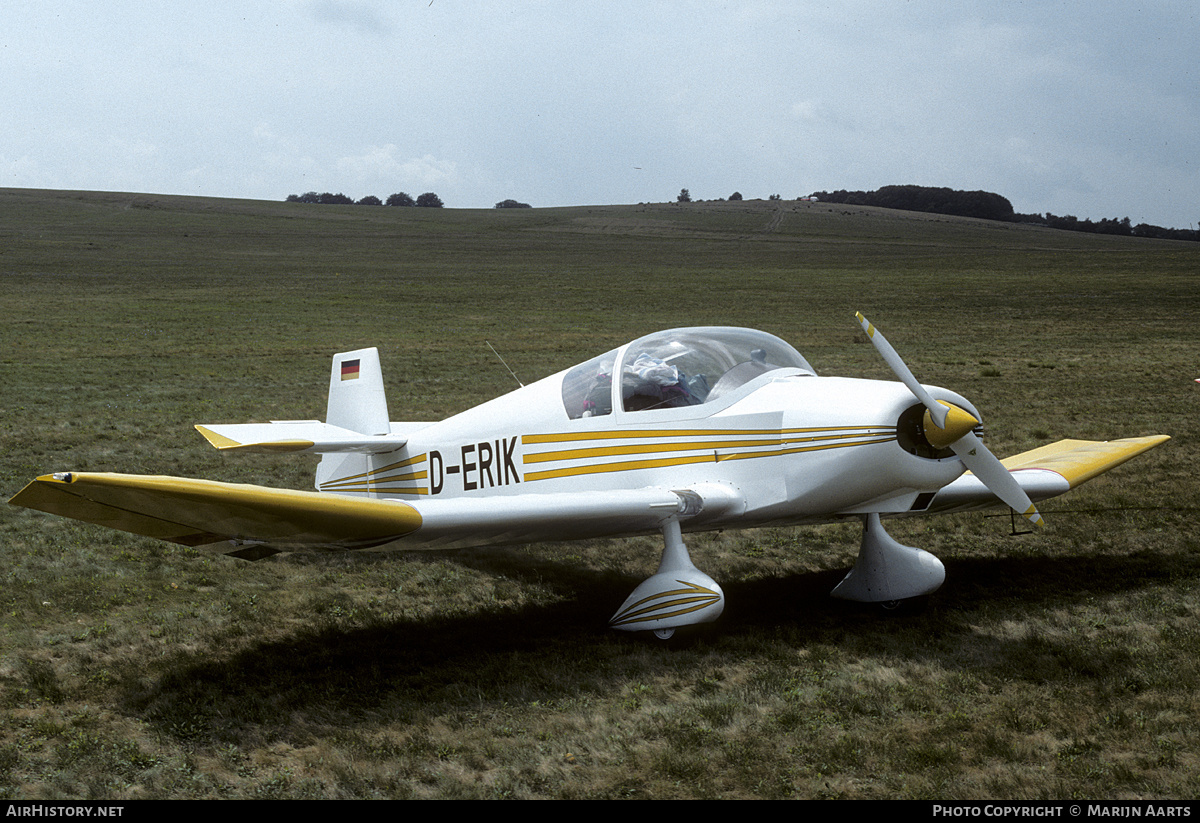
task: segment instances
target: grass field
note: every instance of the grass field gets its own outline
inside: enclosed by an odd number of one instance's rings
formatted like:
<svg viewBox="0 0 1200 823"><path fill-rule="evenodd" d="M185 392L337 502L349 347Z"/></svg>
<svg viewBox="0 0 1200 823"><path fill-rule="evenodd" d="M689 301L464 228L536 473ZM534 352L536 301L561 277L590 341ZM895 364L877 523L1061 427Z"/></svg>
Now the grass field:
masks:
<svg viewBox="0 0 1200 823"><path fill-rule="evenodd" d="M608 631L605 620L659 560L659 540L600 541L441 553L280 556L252 564L0 505L0 798L1197 798L1200 790L1200 542L1192 535L1197 509L1200 245L1110 237L831 204L758 201L491 211L343 207L129 194L0 190L0 490L7 499L35 475L66 469L168 474L310 489L315 459L217 454L191 425L323 417L331 353L379 345L393 419L436 420L515 387L490 342L526 384L654 329L709 324L756 326L790 340L822 374L892 378L853 320L859 310L882 328L922 381L959 390L984 412L990 446L1000 457L1058 439L1172 434L1169 443L1043 507L1047 529L1012 537L1008 518L960 515L889 525L896 539L933 551L947 564L947 584L920 609L889 616L826 596L854 561L860 529L850 526L711 534L690 539L694 561L723 585L729 602L721 621L675 646Z"/></svg>

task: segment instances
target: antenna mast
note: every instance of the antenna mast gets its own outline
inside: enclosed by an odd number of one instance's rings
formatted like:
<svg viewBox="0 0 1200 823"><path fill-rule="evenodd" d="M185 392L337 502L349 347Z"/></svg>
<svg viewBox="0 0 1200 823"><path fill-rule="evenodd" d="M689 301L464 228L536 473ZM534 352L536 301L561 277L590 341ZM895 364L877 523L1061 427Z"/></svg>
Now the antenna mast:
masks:
<svg viewBox="0 0 1200 823"><path fill-rule="evenodd" d="M491 342L485 340L485 342L504 366L518 383L520 387L524 388L524 384L520 380L512 369L508 365L503 358L490 343Z"/></svg>

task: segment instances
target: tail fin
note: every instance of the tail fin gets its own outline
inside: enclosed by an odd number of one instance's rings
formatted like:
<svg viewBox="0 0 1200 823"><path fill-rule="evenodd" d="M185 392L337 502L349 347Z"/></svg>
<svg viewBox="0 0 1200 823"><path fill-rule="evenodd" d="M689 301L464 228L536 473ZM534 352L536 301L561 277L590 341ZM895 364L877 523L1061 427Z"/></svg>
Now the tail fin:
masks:
<svg viewBox="0 0 1200 823"><path fill-rule="evenodd" d="M368 348L334 355L330 379L326 424L372 437L390 435L391 427L377 348ZM325 452L317 469L314 486L319 490L359 496L379 496L373 473L378 467L396 461L390 454L383 463L377 462L370 453ZM404 445L404 436L394 437L382 438L397 449Z"/></svg>
<svg viewBox="0 0 1200 823"><path fill-rule="evenodd" d="M338 354L334 356L330 380L326 423L366 435L381 435L390 433L390 422L377 347Z"/></svg>
<svg viewBox="0 0 1200 823"><path fill-rule="evenodd" d="M223 425L196 425L197 429L217 448L252 451L378 454L393 452L405 446L406 436L402 433L394 434L389 419L377 349L371 348L334 355L331 375L326 423L312 420Z"/></svg>
<svg viewBox="0 0 1200 823"><path fill-rule="evenodd" d="M417 486L398 482L418 479L407 469L400 478L388 469L412 464L393 454L405 447L409 433L431 425L427 423L390 424L377 348L335 354L330 379L326 422L304 420L241 424L197 425L196 429L218 449L266 452L305 452L323 455L317 470L315 485L320 490L356 495L381 496L384 491L394 494L421 493Z"/></svg>

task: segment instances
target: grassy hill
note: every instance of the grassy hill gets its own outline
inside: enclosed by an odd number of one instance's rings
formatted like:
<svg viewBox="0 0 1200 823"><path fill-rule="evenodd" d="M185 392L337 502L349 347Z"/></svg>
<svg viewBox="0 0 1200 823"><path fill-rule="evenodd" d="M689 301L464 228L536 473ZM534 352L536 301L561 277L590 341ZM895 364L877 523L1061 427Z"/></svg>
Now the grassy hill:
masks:
<svg viewBox="0 0 1200 823"><path fill-rule="evenodd" d="M296 204L152 195L0 189L0 489L8 498L36 474L65 469L162 473L310 489L314 459L220 455L203 443L191 424L323 417L330 354L367 344L380 346L393 419L439 419L514 387L488 342L527 383L659 327L713 324L759 326L793 342L821 373L891 378L853 321L860 310L882 329L923 381L959 390L985 413L990 446L1001 456L1065 437L1104 439L1166 432L1173 441L1046 507L1047 529L1013 538L1007 519L965 515L897 524L892 534L945 560L949 580L921 612L888 618L826 597L856 556L859 534L853 526L706 535L691 540L694 560L724 586L729 605L720 623L677 648L610 633L606 618L659 559L658 540L604 541L450 553L283 556L251 565L5 506L0 519L0 796L15 798L256 797L1194 797L1199 794L1200 562L1191 524L1197 510L1196 317L1200 315L1200 249L1194 244L1076 234L1026 226L823 203L756 201L480 211Z"/></svg>

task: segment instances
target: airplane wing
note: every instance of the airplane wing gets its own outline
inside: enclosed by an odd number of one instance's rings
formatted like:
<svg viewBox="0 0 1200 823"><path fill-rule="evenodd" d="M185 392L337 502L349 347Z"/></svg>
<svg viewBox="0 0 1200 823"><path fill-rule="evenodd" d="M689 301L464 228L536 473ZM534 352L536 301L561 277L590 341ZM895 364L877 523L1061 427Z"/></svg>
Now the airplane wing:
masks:
<svg viewBox="0 0 1200 823"><path fill-rule="evenodd" d="M599 492L574 492L398 501L171 477L94 473L58 473L37 478L11 499L10 503L124 531L192 546L230 542L222 552L251 559L293 549L362 549L393 543L397 549L447 548L653 533L671 516L700 527L707 520L745 510L746 501L731 486L707 483L680 490L660 487ZM1066 440L1006 459L1003 463L1031 499L1040 500L1060 494L1169 439L1166 435L1105 442ZM913 507L912 514L965 511L1002 505L979 479L968 473L934 494L924 508Z"/></svg>
<svg viewBox="0 0 1200 823"><path fill-rule="evenodd" d="M1001 462L1032 500L1038 501L1062 494L1079 485L1170 439L1166 434L1110 441L1064 440L1007 458ZM936 493L927 507L918 512L924 514L976 510L1004 504L976 477L968 472Z"/></svg>
<svg viewBox="0 0 1200 823"><path fill-rule="evenodd" d="M608 536L655 531L671 516L705 519L745 505L740 496L728 487L716 485L681 491L659 488L583 493L535 494L406 502L171 477L94 473L60 473L38 477L9 501L14 504L137 534L193 546L233 541L223 552L250 559L294 549L358 550L395 542L400 549L444 548Z"/></svg>
<svg viewBox="0 0 1200 823"><path fill-rule="evenodd" d="M271 544L284 547L325 545L349 549L375 545L415 531L422 524L420 514L404 503L173 477L129 475L109 473L59 473L37 477L9 501L14 504L141 535L192 546L230 540Z"/></svg>

